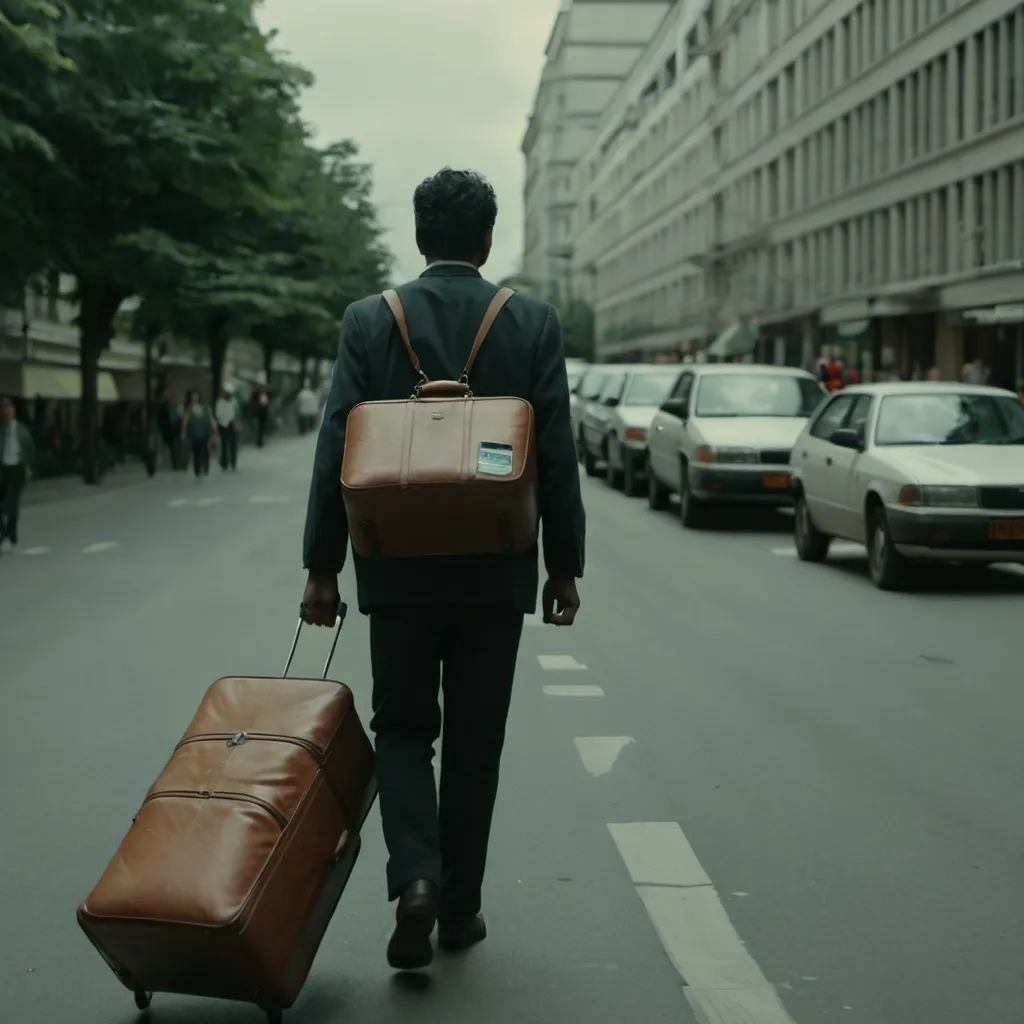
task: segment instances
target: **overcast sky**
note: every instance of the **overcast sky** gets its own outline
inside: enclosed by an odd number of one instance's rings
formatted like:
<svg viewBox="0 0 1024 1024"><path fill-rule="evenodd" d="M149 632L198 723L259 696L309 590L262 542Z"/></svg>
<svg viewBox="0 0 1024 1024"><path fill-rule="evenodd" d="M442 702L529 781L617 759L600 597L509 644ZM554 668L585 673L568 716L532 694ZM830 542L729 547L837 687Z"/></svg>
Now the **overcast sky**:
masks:
<svg viewBox="0 0 1024 1024"><path fill-rule="evenodd" d="M403 281L420 273L423 263L415 247L411 198L418 181L445 165L482 171L496 189L499 207L494 249L486 273L495 280L517 269L521 252L523 159L519 150L543 61L543 51L559 6L558 0L265 0L259 17L264 27L279 30L279 45L316 75L317 84L306 96L304 112L324 142L351 137L374 170L375 192L387 242L397 258L396 278Z"/></svg>

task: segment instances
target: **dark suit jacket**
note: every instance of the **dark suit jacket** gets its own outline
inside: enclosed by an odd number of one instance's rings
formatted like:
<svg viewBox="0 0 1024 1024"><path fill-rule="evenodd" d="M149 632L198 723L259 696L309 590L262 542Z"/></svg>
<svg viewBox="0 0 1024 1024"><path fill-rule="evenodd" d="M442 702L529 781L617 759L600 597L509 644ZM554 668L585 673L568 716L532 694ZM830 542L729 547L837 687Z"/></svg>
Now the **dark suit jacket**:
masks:
<svg viewBox="0 0 1024 1024"><path fill-rule="evenodd" d="M545 567L550 576L574 578L583 576L585 524L575 447L570 422L569 399L560 322L553 306L517 292L499 314L469 376L473 393L481 397L514 396L529 400L534 408L541 522ZM344 315L332 386L317 444L304 539L304 566L315 573L336 574L344 567L348 542L348 525L339 483L347 417L354 405L365 401L408 398L417 381L393 318L381 295L375 295L352 304ZM354 555L361 611L427 602L510 602L519 611L534 612L538 586L538 551L521 554L370 560ZM413 347L430 379L455 379L461 373L484 313L497 288L472 268L458 264L438 264L399 288Z"/></svg>

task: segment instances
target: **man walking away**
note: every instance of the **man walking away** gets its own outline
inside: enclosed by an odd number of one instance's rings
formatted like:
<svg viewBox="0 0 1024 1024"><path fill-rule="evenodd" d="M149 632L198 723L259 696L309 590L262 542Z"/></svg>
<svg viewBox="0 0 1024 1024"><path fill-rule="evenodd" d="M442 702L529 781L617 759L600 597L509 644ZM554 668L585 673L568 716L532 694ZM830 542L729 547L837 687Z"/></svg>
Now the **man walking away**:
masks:
<svg viewBox="0 0 1024 1024"><path fill-rule="evenodd" d="M184 468L181 452L180 435L180 411L173 402L168 388L164 387L159 395L156 413L157 428L160 435L169 452L172 469Z"/></svg>
<svg viewBox="0 0 1024 1024"><path fill-rule="evenodd" d="M18 542L18 525L21 494L28 475L28 468L33 461L35 450L33 438L28 428L17 420L13 403L8 397L0 398L0 550L6 542L13 551Z"/></svg>
<svg viewBox="0 0 1024 1024"><path fill-rule="evenodd" d="M193 390L187 393L183 415L181 431L181 438L187 441L191 449L194 474L197 481L202 477L209 474L210 451L213 441L215 430L214 420L208 407L201 402L198 390Z"/></svg>
<svg viewBox="0 0 1024 1024"><path fill-rule="evenodd" d="M215 407L215 417L220 438L220 463L222 470L236 470L239 439L240 410L232 385L226 384L222 388Z"/></svg>
<svg viewBox="0 0 1024 1024"><path fill-rule="evenodd" d="M318 395L312 390L308 378L297 397L297 408L298 422L300 434L304 435L315 427L318 414L320 410Z"/></svg>
<svg viewBox="0 0 1024 1024"><path fill-rule="evenodd" d="M442 950L463 950L486 937L481 895L501 755L524 614L535 610L538 585L537 548L519 554L370 560L354 555L360 610L369 615L373 685L372 704L381 813L388 852L387 885L389 900L397 900L396 925L387 951L390 964L401 971L426 967L433 958L430 937L436 921ZM498 315L469 376L477 397L513 396L529 400L534 408L539 500L547 580L542 591L545 622L571 626L579 605L575 580L583 575L585 520L569 412L569 396L560 323L555 308L535 298L516 293ZM413 346L425 373L432 379L454 379L466 363L476 331L498 289L479 273L490 252L497 208L492 186L475 173L446 169L421 183L414 196L417 245L429 264L419 278L398 288ZM408 398L418 382L384 297L375 295L350 305L344 316L332 386L317 444L304 541L304 564L309 574L304 594L306 621L325 626L333 624L338 601L338 576L345 562L348 530L339 477L348 413L361 401ZM433 749L442 729L438 689L443 690L444 716L439 803L432 766Z"/></svg>

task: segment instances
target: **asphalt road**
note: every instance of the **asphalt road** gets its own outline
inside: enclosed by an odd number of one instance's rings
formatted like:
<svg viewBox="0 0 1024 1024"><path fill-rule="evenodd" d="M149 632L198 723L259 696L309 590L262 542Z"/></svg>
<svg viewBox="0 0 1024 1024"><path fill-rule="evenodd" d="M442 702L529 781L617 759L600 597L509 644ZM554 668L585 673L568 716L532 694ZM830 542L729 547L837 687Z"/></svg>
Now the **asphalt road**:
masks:
<svg viewBox="0 0 1024 1024"><path fill-rule="evenodd" d="M298 1024L511 1023L577 1021L649 1024L910 1024L1019 1024L1024 1017L1024 741L1024 576L1007 572L939 577L921 592L896 596L875 591L856 552L815 567L797 562L782 517L731 517L719 530L684 532L675 518L588 481L589 563L579 624L570 631L531 625L524 634L486 897L491 937L467 956L439 958L425 987L393 979L383 958L393 910L385 901L379 822L368 821L363 854L300 1002L286 1018ZM0 560L0 1020L22 1023L120 1024L136 1019L132 1003L79 932L73 911L95 881L208 684L222 674L279 672L290 638L302 582L299 549L312 440L246 451L238 475L201 482L165 473L150 481L25 510L22 554ZM239 1024L263 1019L249 1007L157 996L150 1018L158 1024ZM334 675L350 683L364 712L370 696L366 622L353 613L339 648ZM314 675L328 642L323 632L308 636L296 669Z"/></svg>

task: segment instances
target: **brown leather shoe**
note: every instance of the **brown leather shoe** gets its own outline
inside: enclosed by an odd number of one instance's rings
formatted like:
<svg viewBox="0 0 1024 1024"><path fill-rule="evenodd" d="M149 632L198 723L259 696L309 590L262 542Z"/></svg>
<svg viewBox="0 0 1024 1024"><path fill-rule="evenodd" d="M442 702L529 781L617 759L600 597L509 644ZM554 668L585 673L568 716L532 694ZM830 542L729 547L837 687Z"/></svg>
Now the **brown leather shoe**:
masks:
<svg viewBox="0 0 1024 1024"><path fill-rule="evenodd" d="M403 891L399 898L396 913L396 926L388 945L387 955L389 966L400 971L419 970L430 965L433 958L431 936L437 919L438 901L438 887L427 879L411 882Z"/></svg>
<svg viewBox="0 0 1024 1024"><path fill-rule="evenodd" d="M486 924L482 916L478 914L471 918L457 922L441 922L438 931L438 947L448 952L455 952L464 950L484 940L487 935Z"/></svg>

